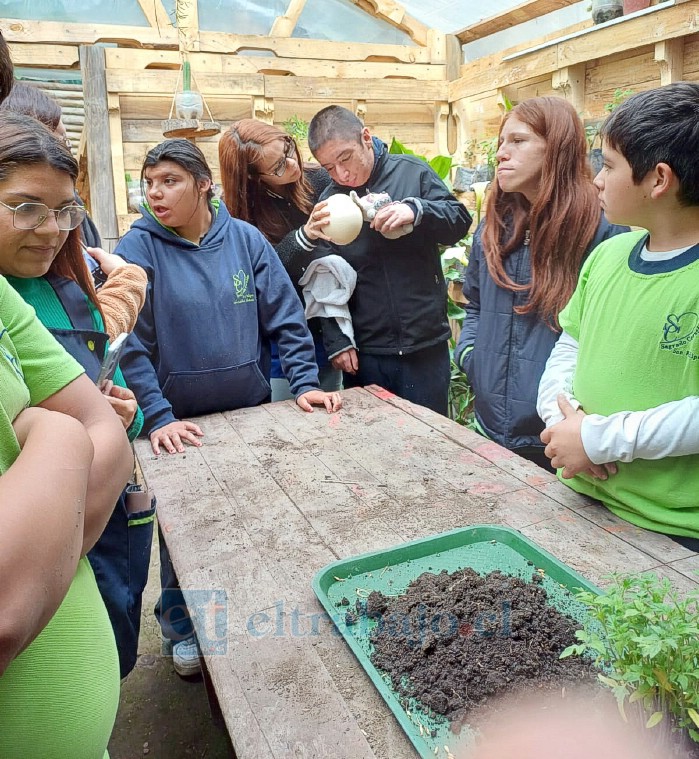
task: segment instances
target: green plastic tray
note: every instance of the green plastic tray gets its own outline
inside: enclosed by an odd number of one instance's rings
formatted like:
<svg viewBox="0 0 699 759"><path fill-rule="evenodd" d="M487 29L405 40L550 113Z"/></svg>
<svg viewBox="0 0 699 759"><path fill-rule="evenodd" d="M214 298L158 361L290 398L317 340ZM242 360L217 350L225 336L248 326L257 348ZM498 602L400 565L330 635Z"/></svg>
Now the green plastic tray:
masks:
<svg viewBox="0 0 699 759"><path fill-rule="evenodd" d="M318 572L312 582L313 589L327 612L403 728L421 757L425 759L445 759L453 749L456 739L446 720L433 720L414 702L406 708L401 703L388 678L373 665L370 659L373 647L368 639L377 622L361 616L355 625L345 624L345 613L357 600L376 590L388 595L402 595L410 582L426 571L437 573L444 569L451 573L469 567L483 575L496 569L528 581L536 570L542 570L543 584L552 606L582 623L587 619L586 609L572 595L571 590L582 588L599 594L599 589L553 556L513 529L491 525L476 525L409 542L386 550L368 553L331 563ZM468 727L463 727L459 739L460 745L473 734ZM350 607L339 605L343 598L349 599Z"/></svg>

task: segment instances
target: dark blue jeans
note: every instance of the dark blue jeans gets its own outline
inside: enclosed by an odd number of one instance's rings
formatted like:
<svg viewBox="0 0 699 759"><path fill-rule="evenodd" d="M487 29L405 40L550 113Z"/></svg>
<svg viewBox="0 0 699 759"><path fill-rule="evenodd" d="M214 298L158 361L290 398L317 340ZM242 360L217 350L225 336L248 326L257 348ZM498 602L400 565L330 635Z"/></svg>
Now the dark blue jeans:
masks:
<svg viewBox="0 0 699 759"><path fill-rule="evenodd" d="M130 486L126 488L118 501L107 525L95 546L88 552L87 557L92 567L114 631L119 657L121 679L130 673L137 660L141 615L142 596L148 576L156 501L154 496L142 511L127 513L126 502Z"/></svg>
<svg viewBox="0 0 699 759"><path fill-rule="evenodd" d="M193 635L194 631L190 615L175 572L160 526L158 526L158 531L160 562L161 595L154 609L154 613L160 625L163 637L175 643L185 640Z"/></svg>
<svg viewBox="0 0 699 759"><path fill-rule="evenodd" d="M450 378L450 360L448 344L446 341L437 345L404 355L376 355L359 352L359 369L356 375L344 374L343 384L345 388L360 387L371 384L376 384L409 401L426 407L444 416L448 416L448 393Z"/></svg>

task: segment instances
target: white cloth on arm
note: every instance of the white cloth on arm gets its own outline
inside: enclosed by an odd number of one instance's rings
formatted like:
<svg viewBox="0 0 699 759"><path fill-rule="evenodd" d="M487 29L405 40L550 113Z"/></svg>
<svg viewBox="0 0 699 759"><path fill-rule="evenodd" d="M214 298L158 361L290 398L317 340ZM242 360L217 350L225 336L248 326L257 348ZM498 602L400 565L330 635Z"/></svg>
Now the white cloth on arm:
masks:
<svg viewBox="0 0 699 759"><path fill-rule="evenodd" d="M350 264L338 255L328 255L311 261L299 283L302 287L303 294L306 305L305 312L307 320L314 317L335 318L341 330L351 341L355 348L354 332L348 302L356 286L357 276L356 272Z"/></svg>
<svg viewBox="0 0 699 759"><path fill-rule="evenodd" d="M671 402L642 411L622 411L606 416L591 413L583 419L581 430L582 443L587 455L594 464L601 464L617 461L630 462L636 459L658 459L699 453L699 397L692 396ZM537 411L548 428L563 420L557 401L558 394L563 393L577 410L580 405L571 394L577 360L578 344L574 338L564 331L555 346L547 363L539 385Z"/></svg>

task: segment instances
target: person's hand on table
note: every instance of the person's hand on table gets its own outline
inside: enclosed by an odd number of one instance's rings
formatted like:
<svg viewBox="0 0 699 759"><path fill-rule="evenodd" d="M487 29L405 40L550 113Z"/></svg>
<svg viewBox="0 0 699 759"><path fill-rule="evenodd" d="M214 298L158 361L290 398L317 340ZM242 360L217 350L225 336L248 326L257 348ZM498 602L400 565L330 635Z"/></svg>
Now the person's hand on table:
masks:
<svg viewBox="0 0 699 759"><path fill-rule="evenodd" d="M313 406L324 406L329 414L338 411L342 406L342 400L339 392L333 392L329 393L321 390L313 390L302 394L296 400L297 405L304 411L311 413L313 412Z"/></svg>
<svg viewBox="0 0 699 759"><path fill-rule="evenodd" d="M161 444L169 454L180 453L184 453L185 449L185 443L199 448L202 444L198 438L204 434L198 425L192 422L184 421L174 421L150 433L150 440L153 452L159 456Z"/></svg>

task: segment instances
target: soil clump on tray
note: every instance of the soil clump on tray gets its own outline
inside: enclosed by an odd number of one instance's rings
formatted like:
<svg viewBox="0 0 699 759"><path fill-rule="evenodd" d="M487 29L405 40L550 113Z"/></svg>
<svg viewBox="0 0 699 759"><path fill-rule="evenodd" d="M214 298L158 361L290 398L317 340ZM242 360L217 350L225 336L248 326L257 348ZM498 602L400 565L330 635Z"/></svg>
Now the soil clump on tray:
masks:
<svg viewBox="0 0 699 759"><path fill-rule="evenodd" d="M528 687L551 688L574 684L594 684L597 672L590 663L577 657L559 659L560 653L575 640L575 632L581 625L550 606L540 575L534 572L531 583L496 571L483 576L468 568L451 574L445 571L435 574L427 572L412 581L403 595L392 597L374 591L347 613L347 623L357 622L360 614L375 619L378 623L370 635L374 650L371 658L374 665L390 675L393 688L403 702L415 697L429 713L433 712L450 720L454 730L467 712L481 705L487 698Z"/></svg>

